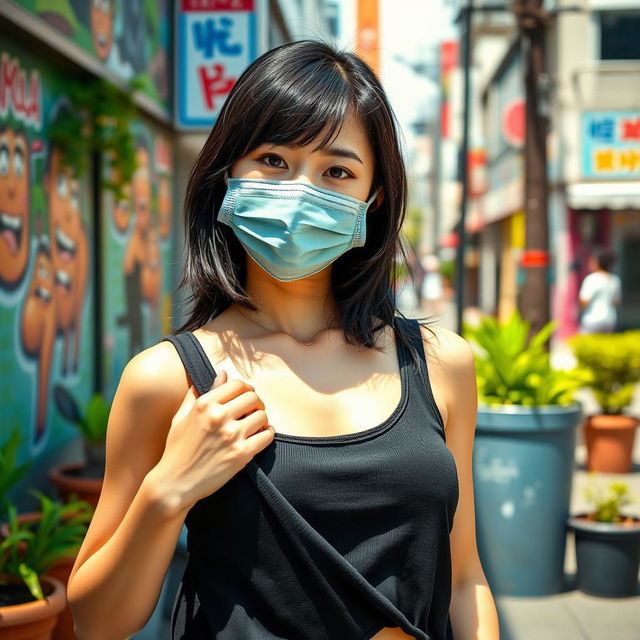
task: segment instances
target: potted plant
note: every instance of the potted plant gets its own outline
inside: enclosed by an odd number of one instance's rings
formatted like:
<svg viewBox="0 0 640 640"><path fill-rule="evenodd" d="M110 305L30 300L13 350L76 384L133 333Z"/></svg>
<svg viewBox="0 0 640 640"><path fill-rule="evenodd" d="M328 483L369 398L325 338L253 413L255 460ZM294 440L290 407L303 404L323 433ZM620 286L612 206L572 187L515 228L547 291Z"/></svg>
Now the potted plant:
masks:
<svg viewBox="0 0 640 640"><path fill-rule="evenodd" d="M62 500L69 500L72 493L96 507L101 493L105 464L105 443L110 407L101 393L94 393L83 416L77 402L70 392L60 385L55 385L54 396L58 409L63 416L77 426L83 437L86 462L60 464L50 469L49 476L51 482L56 486Z"/></svg>
<svg viewBox="0 0 640 640"><path fill-rule="evenodd" d="M626 483L618 481L612 481L605 490L595 483L585 488L585 497L593 506L593 511L577 513L568 519L568 528L574 532L575 538L577 577L577 588L587 594L605 597L631 597L636 595L640 557L640 517L622 513L621 509L633 501ZM595 472L589 472L592 478Z"/></svg>
<svg viewBox="0 0 640 640"><path fill-rule="evenodd" d="M66 504L52 500L37 490L26 490L40 500L40 507L37 511L18 515L15 507L12 503L7 504L8 520L0 528L3 538L0 548L0 590L3 606L0 610L0 638L30 637L23 625L33 625L32 614L36 616L38 629L44 625L53 632L48 635L54 640L75 640L73 620L66 598L66 587L72 569L94 511L92 506L85 501L75 500ZM40 618L46 611L38 602L45 599L43 591L54 594L55 605L48 613L44 624ZM58 606L56 591L62 587L62 606ZM3 636L3 631L9 635Z"/></svg>
<svg viewBox="0 0 640 640"><path fill-rule="evenodd" d="M636 430L640 421L638 417L624 414L625 409L631 404L635 387L640 380L640 330L631 330L626 332L605 334L581 334L570 337L567 341L572 348L579 366L587 375L586 386L590 387L601 410L598 414L587 416L583 425L583 432L587 450L587 470L611 473L628 473L632 468L632 454Z"/></svg>
<svg viewBox="0 0 640 640"><path fill-rule="evenodd" d="M31 462L16 466L16 452L21 439L19 429L15 428L5 442L0 445L0 542L0 640L20 638L38 640L53 638L68 640L73 639L73 621L66 605L66 584L73 564L69 565L69 557L74 560L87 530L86 524L91 518L93 510L87 503L77 502L67 505L55 503L36 490L27 490L40 500L40 511L18 515L15 505L6 497L11 489L24 474Z"/></svg>
<svg viewBox="0 0 640 640"><path fill-rule="evenodd" d="M556 324L550 321L528 340L530 325L515 309L506 323L500 323L492 316L481 316L478 326L463 324L463 336L471 342L475 357L479 400L473 462L478 549L488 581L498 595L535 596L557 593L563 589L567 517L569 513L575 450L576 429L582 417L582 406L574 397L574 391L584 385L583 371L553 369L545 345Z"/></svg>

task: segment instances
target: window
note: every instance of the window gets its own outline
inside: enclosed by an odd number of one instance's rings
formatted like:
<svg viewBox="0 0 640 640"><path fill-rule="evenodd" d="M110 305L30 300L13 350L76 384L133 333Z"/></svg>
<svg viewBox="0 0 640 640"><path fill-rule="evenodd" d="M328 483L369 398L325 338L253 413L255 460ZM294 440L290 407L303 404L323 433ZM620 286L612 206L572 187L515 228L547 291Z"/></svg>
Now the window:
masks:
<svg viewBox="0 0 640 640"><path fill-rule="evenodd" d="M602 11L600 15L600 60L640 60L640 39L638 35L640 31L640 11Z"/></svg>

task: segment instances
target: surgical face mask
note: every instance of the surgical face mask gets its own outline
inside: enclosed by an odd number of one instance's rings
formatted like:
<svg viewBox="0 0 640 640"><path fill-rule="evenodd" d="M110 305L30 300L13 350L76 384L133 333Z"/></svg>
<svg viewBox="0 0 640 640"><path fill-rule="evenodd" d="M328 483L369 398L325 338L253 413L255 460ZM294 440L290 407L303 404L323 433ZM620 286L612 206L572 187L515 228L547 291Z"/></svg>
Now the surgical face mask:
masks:
<svg viewBox="0 0 640 640"><path fill-rule="evenodd" d="M235 178L225 178L228 187L216 219L231 227L249 255L274 278L283 281L291 281L306 277L322 270L351 248L364 246L366 238L366 212L380 190L379 187L367 202L304 182Z"/></svg>

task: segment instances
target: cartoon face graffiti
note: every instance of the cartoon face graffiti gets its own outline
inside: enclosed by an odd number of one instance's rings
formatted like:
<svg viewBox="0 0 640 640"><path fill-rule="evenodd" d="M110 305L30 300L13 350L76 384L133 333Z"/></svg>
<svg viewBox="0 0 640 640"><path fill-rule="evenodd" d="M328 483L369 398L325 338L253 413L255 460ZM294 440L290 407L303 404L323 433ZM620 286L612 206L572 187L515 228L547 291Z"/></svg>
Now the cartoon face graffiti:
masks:
<svg viewBox="0 0 640 640"><path fill-rule="evenodd" d="M131 214L131 186L128 184L122 186L122 197L116 200L113 207L113 220L118 231L123 232L127 230Z"/></svg>
<svg viewBox="0 0 640 640"><path fill-rule="evenodd" d="M29 357L38 360L38 377L37 410L35 442L39 441L44 433L48 400L48 385L56 331L56 301L54 291L54 272L47 238L42 238L38 247L28 292L24 300L21 319L21 337L23 350Z"/></svg>
<svg viewBox="0 0 640 640"><path fill-rule="evenodd" d="M151 188L150 160L148 152L145 147L139 146L136 151L136 157L137 167L132 182L132 192L134 209L136 216L136 227L138 231L145 232L150 224Z"/></svg>
<svg viewBox="0 0 640 640"><path fill-rule="evenodd" d="M171 196L171 186L170 179L163 176L159 182L158 204L159 222L159 226L160 236L164 239L169 237L171 229L171 215L172 211Z"/></svg>
<svg viewBox="0 0 640 640"><path fill-rule="evenodd" d="M48 159L48 169L45 178L45 187L48 194L49 206L49 228L51 243L51 253L54 275L56 305L57 331L65 335L65 356L62 370L66 372L67 354L70 330L75 329L74 368L77 367L80 320L88 274L88 251L86 234L83 226L80 209L80 186L71 169L62 166L59 151L53 146Z"/></svg>
<svg viewBox="0 0 640 640"><path fill-rule="evenodd" d="M101 60L105 61L108 57L111 49L113 37L113 0L90 0L90 18L92 39L95 52Z"/></svg>
<svg viewBox="0 0 640 640"><path fill-rule="evenodd" d="M0 286L6 289L13 289L19 284L25 272L29 256L29 158L27 141L24 134L9 128L0 129Z"/></svg>
<svg viewBox="0 0 640 640"><path fill-rule="evenodd" d="M141 288L142 298L147 301L156 308L159 301L161 286L162 275L161 264L161 258L157 230L154 225L148 231L146 237L141 273Z"/></svg>

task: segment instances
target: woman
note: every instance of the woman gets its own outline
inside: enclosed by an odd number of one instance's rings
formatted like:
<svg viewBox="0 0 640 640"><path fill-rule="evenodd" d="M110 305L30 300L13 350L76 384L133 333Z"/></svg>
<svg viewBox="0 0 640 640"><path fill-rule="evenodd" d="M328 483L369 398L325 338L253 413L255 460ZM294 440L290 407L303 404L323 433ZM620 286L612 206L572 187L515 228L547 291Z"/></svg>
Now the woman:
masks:
<svg viewBox="0 0 640 640"><path fill-rule="evenodd" d="M191 286L193 307L187 322L173 335L136 355L125 367L112 406L108 429L106 470L100 502L71 575L68 598L80 638L124 639L143 627L153 611L183 523L187 524L189 557L172 615L173 639L434 639L498 638L497 615L476 550L471 460L477 404L473 355L468 342L449 330L425 327L395 314L392 273L406 201L406 179L394 117L378 78L360 58L316 41L299 41L266 52L243 72L227 99L190 176L185 203L187 250L183 284Z"/></svg>
<svg viewBox="0 0 640 640"><path fill-rule="evenodd" d="M582 311L579 325L579 333L606 333L614 331L617 319L616 307L620 304L621 294L621 281L619 276L611 272L615 257L611 251L604 249L600 249L590 256L589 262L590 272L582 281L579 293L579 299Z"/></svg>

